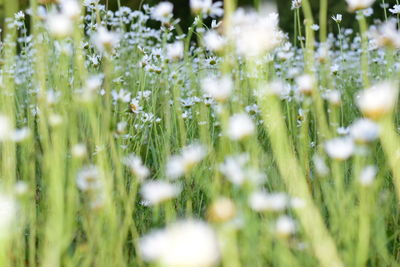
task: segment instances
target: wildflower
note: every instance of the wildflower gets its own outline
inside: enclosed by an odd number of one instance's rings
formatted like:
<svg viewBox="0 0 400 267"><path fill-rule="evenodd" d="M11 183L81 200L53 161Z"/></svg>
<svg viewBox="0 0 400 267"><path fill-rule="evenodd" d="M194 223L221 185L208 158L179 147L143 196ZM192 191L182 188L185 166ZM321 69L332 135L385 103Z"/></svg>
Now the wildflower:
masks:
<svg viewBox="0 0 400 267"><path fill-rule="evenodd" d="M17 216L17 204L16 200L12 197L11 196L0 193L0 240L7 237L10 233L15 222L16 222Z"/></svg>
<svg viewBox="0 0 400 267"><path fill-rule="evenodd" d="M330 91L329 91L324 95L325 97L329 102L331 104L334 106L339 106L341 103L341 92L337 90L332 90Z"/></svg>
<svg viewBox="0 0 400 267"><path fill-rule="evenodd" d="M180 194L181 190L180 186L172 184L162 181L149 181L142 185L141 192L145 204L153 206L153 205L157 205L173 198Z"/></svg>
<svg viewBox="0 0 400 267"><path fill-rule="evenodd" d="M101 178L101 174L99 170L96 166L93 165L89 165L80 170L77 176L77 180L76 180L78 188L84 192L95 191L101 188L102 184L100 178Z"/></svg>
<svg viewBox="0 0 400 267"><path fill-rule="evenodd" d="M255 211L259 212L268 211L282 211L287 208L288 204L289 204L289 200L287 195L283 193L267 193L263 191L256 191L251 194L249 198L249 204L251 208Z"/></svg>
<svg viewBox="0 0 400 267"><path fill-rule="evenodd" d="M220 257L218 241L214 232L210 226L202 221L190 220L180 221L169 226L165 229L154 231L140 239L139 245L142 256L145 260L158 263L158 265L168 267L206 267L218 264Z"/></svg>
<svg viewBox="0 0 400 267"><path fill-rule="evenodd" d="M13 132L13 128L10 120L7 116L3 115L0 114L0 142L8 140L10 138L11 138Z"/></svg>
<svg viewBox="0 0 400 267"><path fill-rule="evenodd" d="M349 10L354 12L355 11L365 9L371 6L375 1L376 0L346 0L346 1L348 5Z"/></svg>
<svg viewBox="0 0 400 267"><path fill-rule="evenodd" d="M173 4L169 2L165 1L161 2L153 8L151 15L153 19L157 20L161 22L166 22L170 20L172 16L173 8Z"/></svg>
<svg viewBox="0 0 400 267"><path fill-rule="evenodd" d="M367 119L359 119L353 123L350 129L350 133L352 137L356 142L361 143L367 143L371 142L375 140L379 137L379 127L376 123L371 120Z"/></svg>
<svg viewBox="0 0 400 267"><path fill-rule="evenodd" d="M300 92L306 95L311 95L314 89L315 85L315 81L314 77L308 74L304 74L296 78L296 83Z"/></svg>
<svg viewBox="0 0 400 267"><path fill-rule="evenodd" d="M207 49L214 52L222 52L226 45L226 40L219 34L214 30L209 30L204 36L204 42Z"/></svg>
<svg viewBox="0 0 400 267"><path fill-rule="evenodd" d="M313 161L315 168L316 172L318 175L323 177L328 175L329 173L329 169L324 160L321 156L317 155L314 155L313 157Z"/></svg>
<svg viewBox="0 0 400 267"><path fill-rule="evenodd" d="M167 45L167 58L173 61L176 61L182 59L184 55L184 45L182 41L177 41L175 42Z"/></svg>
<svg viewBox="0 0 400 267"><path fill-rule="evenodd" d="M339 138L335 138L330 140L325 143L325 149L328 155L332 158L338 160L345 160L347 159L353 154L354 150L354 143L352 139L348 137L341 137Z"/></svg>
<svg viewBox="0 0 400 267"><path fill-rule="evenodd" d="M389 11L393 14L400 14L400 5L397 4L393 6L394 7L390 9L389 7Z"/></svg>
<svg viewBox="0 0 400 267"><path fill-rule="evenodd" d="M73 20L79 18L81 12L81 8L77 0L62 0L61 3L61 10L62 14L69 18Z"/></svg>
<svg viewBox="0 0 400 267"><path fill-rule="evenodd" d="M320 29L319 25L317 24L313 24L311 27L312 30L317 31Z"/></svg>
<svg viewBox="0 0 400 267"><path fill-rule="evenodd" d="M278 218L276 222L276 226L275 229L278 235L285 237L289 236L295 233L296 229L296 224L294 220L291 217L284 215Z"/></svg>
<svg viewBox="0 0 400 267"><path fill-rule="evenodd" d="M228 99L231 94L233 90L234 86L232 79L228 76L224 76L220 78L215 77L211 76L206 78L202 80L201 85L202 88L205 93L209 95L214 99L219 102L224 102Z"/></svg>
<svg viewBox="0 0 400 267"><path fill-rule="evenodd" d="M242 185L244 182L246 178L245 165L249 160L249 158L248 154L239 154L241 155L230 156L226 157L224 162L220 166L220 170L223 175L231 182L236 185Z"/></svg>
<svg viewBox="0 0 400 267"><path fill-rule="evenodd" d="M341 23L342 19L342 14L337 14L334 16L332 16L332 19L337 23Z"/></svg>
<svg viewBox="0 0 400 267"><path fill-rule="evenodd" d="M73 157L80 158L84 158L87 154L87 149L85 144L79 143L81 144L76 144L72 147L71 152Z"/></svg>
<svg viewBox="0 0 400 267"><path fill-rule="evenodd" d="M57 38L63 38L67 37L71 35L73 31L73 24L70 18L63 14L57 13L52 13L47 16L47 26L49 30L50 34Z"/></svg>
<svg viewBox="0 0 400 267"><path fill-rule="evenodd" d="M359 182L364 186L370 186L373 182L374 181L378 170L376 166L370 165L368 166L367 166L362 170L360 175L359 178Z"/></svg>
<svg viewBox="0 0 400 267"><path fill-rule="evenodd" d="M185 174L189 173L192 169L195 166L205 157L207 153L206 149L202 145L198 144L192 144L182 149L180 155L175 155L171 157L167 163L166 170L167 176L171 179L176 179Z"/></svg>
<svg viewBox="0 0 400 267"><path fill-rule="evenodd" d="M367 117L374 120L379 119L392 111L396 103L397 95L397 89L396 85L391 82L386 81L375 85L368 89L362 91L357 97L356 101L358 106L363 114Z"/></svg>
<svg viewBox="0 0 400 267"><path fill-rule="evenodd" d="M299 9L300 8L302 4L302 0L292 0L291 7L292 10L297 9Z"/></svg>
<svg viewBox="0 0 400 267"><path fill-rule="evenodd" d="M102 25L98 30L92 37L92 41L99 50L103 52L111 52L114 47L119 43L120 36L118 33L109 31L104 27Z"/></svg>
<svg viewBox="0 0 400 267"><path fill-rule="evenodd" d="M247 137L252 135L255 131L255 126L253 122L249 116L245 113L239 113L241 114L236 114L232 116L229 120L228 124L227 135L233 140L241 140Z"/></svg>
<svg viewBox="0 0 400 267"><path fill-rule="evenodd" d="M212 0L190 0L190 6L192 13L203 16L203 18L207 18L208 16L213 18L217 17L221 17L223 15L224 11L222 7L222 2L218 1L214 3L213 2Z"/></svg>
<svg viewBox="0 0 400 267"><path fill-rule="evenodd" d="M215 222L225 222L230 220L235 216L236 212L236 210L235 205L231 199L227 198L219 198L209 207L207 216L210 221Z"/></svg>
<svg viewBox="0 0 400 267"><path fill-rule="evenodd" d="M142 160L141 158L133 154L131 154L124 158L123 162L130 170L139 180L140 181L142 181L150 175L150 172L148 168L144 165L143 166Z"/></svg>
<svg viewBox="0 0 400 267"><path fill-rule="evenodd" d="M278 14L272 13L264 16L254 12L246 12L242 9L238 9L232 16L232 35L231 37L234 41L237 53L248 58L253 58L264 55L280 45L284 38L283 33L279 30L278 23Z"/></svg>
<svg viewBox="0 0 400 267"><path fill-rule="evenodd" d="M395 19L391 19L386 22L381 26L373 31L371 33L378 46L383 47L400 48L400 33L397 29L397 25L396 27L397 22Z"/></svg>

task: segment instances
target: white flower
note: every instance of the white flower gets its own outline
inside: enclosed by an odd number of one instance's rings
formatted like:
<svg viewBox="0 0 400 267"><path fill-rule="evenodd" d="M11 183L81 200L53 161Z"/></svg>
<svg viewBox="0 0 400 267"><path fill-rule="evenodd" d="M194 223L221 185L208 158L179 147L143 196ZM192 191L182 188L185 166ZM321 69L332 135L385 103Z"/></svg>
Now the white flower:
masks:
<svg viewBox="0 0 400 267"><path fill-rule="evenodd" d="M77 180L76 180L78 188L83 191L92 191L100 189L102 187L101 178L101 174L99 170L96 166L92 165L89 165L80 170L77 176Z"/></svg>
<svg viewBox="0 0 400 267"><path fill-rule="evenodd" d="M394 5L392 9L389 9L389 11L393 14L400 14L400 5Z"/></svg>
<svg viewBox="0 0 400 267"><path fill-rule="evenodd" d="M9 138L11 138L13 131L13 129L12 124L10 120L7 116L3 115L0 114L0 142L3 141L9 140Z"/></svg>
<svg viewBox="0 0 400 267"><path fill-rule="evenodd" d="M374 181L378 170L376 166L370 165L369 165L362 170L359 178L359 182L364 186L370 186L373 182Z"/></svg>
<svg viewBox="0 0 400 267"><path fill-rule="evenodd" d="M331 104L335 106L339 106L341 102L341 92L337 90L330 90L324 95L325 97L329 102Z"/></svg>
<svg viewBox="0 0 400 267"><path fill-rule="evenodd" d="M283 193L269 193L262 191L256 191L251 194L249 198L249 204L251 208L255 211L259 212L268 211L282 211L287 208L287 207L289 203L289 199L287 195Z"/></svg>
<svg viewBox="0 0 400 267"><path fill-rule="evenodd" d="M218 1L214 3L213 2L212 0L190 0L190 7L192 12L197 15L202 14L203 18L207 18L209 16L213 18L217 17L221 17L223 15L224 11L222 7L222 2Z"/></svg>
<svg viewBox="0 0 400 267"><path fill-rule="evenodd" d="M227 135L233 140L241 140L246 137L251 136L255 131L255 127L254 123L250 117L245 113L239 113L241 114L236 114L232 116L229 120L228 124Z"/></svg>
<svg viewBox="0 0 400 267"><path fill-rule="evenodd" d="M195 166L206 156L207 150L200 144L192 144L182 149L180 155L175 155L171 157L167 163L166 170L167 177L171 179L176 179L185 174L189 173L192 169Z"/></svg>
<svg viewBox="0 0 400 267"><path fill-rule="evenodd" d="M7 237L10 233L11 229L15 223L17 218L17 203L15 199L13 197L0 193L0 242L2 242L2 238L3 238Z"/></svg>
<svg viewBox="0 0 400 267"><path fill-rule="evenodd" d="M214 30L209 30L204 36L204 42L207 49L214 52L220 52L225 48L226 44L227 43L225 38L221 36L218 32Z"/></svg>
<svg viewBox="0 0 400 267"><path fill-rule="evenodd" d="M302 4L302 0L292 0L291 7L292 10L297 9L299 9L300 8Z"/></svg>
<svg viewBox="0 0 400 267"><path fill-rule="evenodd" d="M62 14L71 19L78 19L81 12L81 8L77 0L62 0L61 3L61 10Z"/></svg>
<svg viewBox="0 0 400 267"><path fill-rule="evenodd" d="M294 220L291 217L284 215L278 218L276 222L276 231L279 235L284 236L289 236L295 233L296 229L296 224Z"/></svg>
<svg viewBox="0 0 400 267"><path fill-rule="evenodd" d="M357 104L363 114L367 117L373 119L378 119L392 111L396 103L397 99L397 86L391 82L383 82L372 86L372 87L361 92L357 97Z"/></svg>
<svg viewBox="0 0 400 267"><path fill-rule="evenodd" d="M65 15L64 14L52 13L54 14L49 14L47 17L47 26L49 30L50 34L57 38L64 38L71 35L73 32L73 23L71 19Z"/></svg>
<svg viewBox="0 0 400 267"><path fill-rule="evenodd" d="M398 31L397 26L397 20L395 19L390 19L381 26L371 32L371 34L375 41L378 46L383 47L389 46L390 47L399 49L400 47L400 31Z"/></svg>
<svg viewBox="0 0 400 267"><path fill-rule="evenodd" d="M177 41L175 42L167 45L167 58L168 58L173 61L179 60L183 58L184 54L184 43L181 41Z"/></svg>
<svg viewBox="0 0 400 267"><path fill-rule="evenodd" d="M308 95L312 94L313 91L315 86L315 80L313 76L306 74L304 74L296 78L296 83L300 92L306 95Z"/></svg>
<svg viewBox="0 0 400 267"><path fill-rule="evenodd" d="M312 30L317 31L320 29L319 25L317 24L313 24L311 27Z"/></svg>
<svg viewBox="0 0 400 267"><path fill-rule="evenodd" d="M314 155L313 157L313 161L317 174L321 176L327 176L329 173L329 169L324 160L321 156L318 155Z"/></svg>
<svg viewBox="0 0 400 267"><path fill-rule="evenodd" d="M236 185L242 185L246 179L246 175L245 166L249 160L249 155L247 154L241 154L239 155L226 157L224 162L220 166L220 170L223 175L231 182Z"/></svg>
<svg viewBox="0 0 400 267"><path fill-rule="evenodd" d="M328 155L332 158L338 160L345 160L352 156L355 147L352 139L348 137L341 137L339 138L335 138L330 140L325 143L325 149Z"/></svg>
<svg viewBox="0 0 400 267"><path fill-rule="evenodd" d="M242 9L238 9L233 15L232 20L232 24L231 37L235 44L237 53L246 57L251 58L262 56L274 49L281 43L284 38L283 33L279 30L278 23L278 14L274 13L263 15L253 12L246 12Z"/></svg>
<svg viewBox="0 0 400 267"><path fill-rule="evenodd" d="M98 30L92 37L92 41L99 50L103 52L111 52L114 47L118 44L120 39L120 35L118 33L109 31L105 27L101 26Z"/></svg>
<svg viewBox="0 0 400 267"><path fill-rule="evenodd" d="M140 251L143 257L146 261L150 261L158 263L158 265L168 267L208 267L216 265L219 261L220 255L218 242L215 234L211 227L204 222L192 220L188 220L175 223L162 230L158 230L143 237L140 241Z"/></svg>
<svg viewBox="0 0 400 267"><path fill-rule="evenodd" d="M142 160L141 158L133 154L131 154L124 158L123 162L140 181L142 181L150 175L150 172L148 168L144 165L143 166Z"/></svg>
<svg viewBox="0 0 400 267"><path fill-rule="evenodd" d="M341 23L342 19L342 14L337 14L334 16L332 16L332 19L337 23Z"/></svg>
<svg viewBox="0 0 400 267"><path fill-rule="evenodd" d="M180 194L181 190L180 186L172 184L162 181L149 181L142 185L141 192L144 202L147 205L156 205L171 199L175 197Z"/></svg>
<svg viewBox="0 0 400 267"><path fill-rule="evenodd" d="M211 76L206 78L202 80L201 85L202 88L205 93L209 95L214 99L219 102L225 102L230 96L233 90L234 86L234 84L232 80L229 76L224 76L220 78L215 77Z"/></svg>
<svg viewBox="0 0 400 267"><path fill-rule="evenodd" d="M367 119L359 119L353 123L350 129L350 133L353 139L357 142L362 143L366 143L371 142L378 138L379 136L379 127L376 123L371 120Z"/></svg>
<svg viewBox="0 0 400 267"><path fill-rule="evenodd" d="M81 144L76 144L72 147L71 152L74 157L78 158L82 158L86 156L87 154L87 149L85 144L79 143Z"/></svg>
<svg viewBox="0 0 400 267"><path fill-rule="evenodd" d="M163 22L165 22L169 20L172 16L173 8L173 4L169 2L165 1L164 1L162 2L161 2L153 8L151 15L153 19Z"/></svg>
<svg viewBox="0 0 400 267"><path fill-rule="evenodd" d="M350 11L353 11L365 9L371 6L375 1L376 0L346 0L347 3Z"/></svg>

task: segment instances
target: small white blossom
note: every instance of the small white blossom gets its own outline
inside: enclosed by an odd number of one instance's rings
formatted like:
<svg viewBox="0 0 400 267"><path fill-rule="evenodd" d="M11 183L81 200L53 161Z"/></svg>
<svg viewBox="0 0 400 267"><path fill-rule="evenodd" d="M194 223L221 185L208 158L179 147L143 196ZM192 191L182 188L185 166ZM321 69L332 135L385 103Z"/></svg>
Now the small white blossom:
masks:
<svg viewBox="0 0 400 267"><path fill-rule="evenodd" d="M141 158L133 154L131 154L124 158L123 162L140 181L142 181L150 175L150 172L148 168L144 165L143 166L142 160Z"/></svg>
<svg viewBox="0 0 400 267"><path fill-rule="evenodd" d="M181 190L180 186L162 181L149 181L142 185L141 190L141 194L145 203L152 206L157 205L161 203L176 197L176 196L180 194Z"/></svg>
<svg viewBox="0 0 400 267"><path fill-rule="evenodd" d="M359 178L359 182L364 186L370 186L373 182L374 181L378 170L376 166L370 165L369 165L362 170Z"/></svg>
<svg viewBox="0 0 400 267"><path fill-rule="evenodd" d="M345 160L352 156L353 153L355 148L354 143L352 139L348 137L341 137L339 138L335 138L330 140L325 143L325 149L328 155L332 158L338 160Z"/></svg>
<svg viewBox="0 0 400 267"><path fill-rule="evenodd" d="M239 113L241 114L236 114L232 116L229 120L228 124L227 135L233 140L242 140L242 139L247 137L253 135L255 131L255 127L254 123L250 117L245 113Z"/></svg>
<svg viewBox="0 0 400 267"><path fill-rule="evenodd" d="M350 129L350 133L353 138L356 142L363 143L367 143L371 142L375 140L379 137L379 127L374 121L367 119L359 119L352 124Z"/></svg>

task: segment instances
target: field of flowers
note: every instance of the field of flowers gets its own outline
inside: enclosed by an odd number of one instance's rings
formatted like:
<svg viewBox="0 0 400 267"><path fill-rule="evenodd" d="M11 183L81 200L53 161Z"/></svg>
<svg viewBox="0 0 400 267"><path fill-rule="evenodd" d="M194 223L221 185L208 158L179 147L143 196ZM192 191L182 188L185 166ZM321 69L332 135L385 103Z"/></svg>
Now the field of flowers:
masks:
<svg viewBox="0 0 400 267"><path fill-rule="evenodd" d="M122 7L114 13L95 0L31 0L30 8L8 19L2 33L0 65L0 267L114 266L202 267L277 266L399 266L400 262L400 120L399 92L400 72L400 5L389 6L382 0L382 20L370 20L372 0L347 0L348 10L354 17L355 29L341 29L342 14L329 14L326 0L321 0L319 25L315 24L308 0L292 0L291 6L295 16L293 38L280 30L278 15L265 10L237 9L234 1L190 0L193 22L189 29L181 29L170 2L161 2L155 6L142 5L140 11ZM327 33L327 20L333 20L337 26L336 32Z"/></svg>

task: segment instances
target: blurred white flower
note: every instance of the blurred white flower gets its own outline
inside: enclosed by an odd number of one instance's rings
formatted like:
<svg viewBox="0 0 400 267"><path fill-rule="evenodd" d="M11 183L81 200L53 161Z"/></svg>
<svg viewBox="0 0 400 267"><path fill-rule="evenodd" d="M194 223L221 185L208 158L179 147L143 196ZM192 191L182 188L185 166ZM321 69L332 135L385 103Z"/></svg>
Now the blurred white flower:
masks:
<svg viewBox="0 0 400 267"><path fill-rule="evenodd" d="M102 26L98 28L98 30L92 36L92 41L94 44L100 51L105 52L111 52L119 42L120 38L120 34L116 33L117 32L108 31L108 29Z"/></svg>
<svg viewBox="0 0 400 267"><path fill-rule="evenodd" d="M342 19L342 14L337 14L334 16L332 16L332 19L337 23L341 23Z"/></svg>
<svg viewBox="0 0 400 267"><path fill-rule="evenodd" d="M355 11L365 9L371 6L375 1L376 0L346 0L348 7L350 11Z"/></svg>
<svg viewBox="0 0 400 267"><path fill-rule="evenodd" d="M357 104L363 114L367 117L373 119L379 119L393 110L397 100L398 93L397 87L394 83L390 82L383 82L375 85L368 89L364 90L360 92L356 99Z"/></svg>
<svg viewBox="0 0 400 267"><path fill-rule="evenodd" d="M222 36L216 31L215 30L211 30L207 32L206 32L204 36L204 43L207 49L214 52L222 52L225 47L227 43L226 39Z"/></svg>
<svg viewBox="0 0 400 267"><path fill-rule="evenodd" d="M222 6L223 5L221 1L217 1L214 4L212 0L190 0L190 6L192 13L203 16L203 18L211 17L213 18L217 17L221 17L224 13Z"/></svg>
<svg viewBox="0 0 400 267"><path fill-rule="evenodd" d="M78 173L76 182L79 189L85 192L90 191L94 191L102 188L101 175L100 170L95 166L93 165L89 165L84 167Z"/></svg>
<svg viewBox="0 0 400 267"><path fill-rule="evenodd" d="M167 45L167 58L173 61L176 61L182 59L184 56L184 43L181 41L177 41L175 42Z"/></svg>
<svg viewBox="0 0 400 267"><path fill-rule="evenodd" d="M250 117L245 113L239 113L241 114L236 114L232 116L229 120L228 124L227 135L233 140L241 140L246 137L253 135L255 131L255 127L254 123Z"/></svg>
<svg viewBox="0 0 400 267"><path fill-rule="evenodd" d="M239 186L243 184L246 178L246 173L245 166L249 160L249 155L247 154L239 154L241 155L230 156L226 157L224 162L220 166L220 170L223 175L231 182L236 185L240 185Z"/></svg>
<svg viewBox="0 0 400 267"><path fill-rule="evenodd" d="M354 152L355 147L354 143L352 139L348 137L341 137L339 138L335 138L330 140L325 143L325 149L328 155L332 158L338 160L345 160L352 156Z"/></svg>
<svg viewBox="0 0 400 267"><path fill-rule="evenodd" d="M300 8L302 4L302 0L292 0L291 7L292 10L297 9L299 9Z"/></svg>
<svg viewBox="0 0 400 267"><path fill-rule="evenodd" d="M232 24L231 37L235 43L237 54L252 58L264 55L278 46L284 40L284 34L279 30L278 23L278 14L272 13L265 15L259 14L255 12L246 12L242 9L238 9L232 16Z"/></svg>
<svg viewBox="0 0 400 267"><path fill-rule="evenodd" d="M268 211L282 211L287 208L287 207L289 203L289 199L287 195L283 193L269 193L262 191L256 191L251 194L249 198L249 204L251 208L255 211L259 212Z"/></svg>
<svg viewBox="0 0 400 267"><path fill-rule="evenodd" d="M173 4L169 2L165 1L162 1L152 9L152 13L151 14L152 18L161 22L165 22L169 21L172 17L173 8Z"/></svg>
<svg viewBox="0 0 400 267"><path fill-rule="evenodd" d="M400 5L398 4L397 4L392 7L394 8L389 8L389 11L393 14L400 14Z"/></svg>
<svg viewBox="0 0 400 267"><path fill-rule="evenodd" d="M12 197L8 195L1 193L0 194L0 242L2 242L2 239L7 237L10 233L16 221L17 217L17 204L16 200Z"/></svg>
<svg viewBox="0 0 400 267"><path fill-rule="evenodd" d="M400 48L400 32L397 28L397 20L395 19L389 19L389 20L380 26L371 31L372 38L373 38L378 46L383 47L389 47L393 48L398 49Z"/></svg>
<svg viewBox="0 0 400 267"><path fill-rule="evenodd" d="M87 148L85 144L81 143L74 145L71 150L72 156L78 158L84 158L87 154Z"/></svg>
<svg viewBox="0 0 400 267"><path fill-rule="evenodd" d="M131 154L129 155L123 159L123 164L127 166L130 170L139 180L140 181L142 181L150 175L150 172L148 168L143 164L142 159L134 154Z"/></svg>
<svg viewBox="0 0 400 267"><path fill-rule="evenodd" d="M201 85L203 91L214 99L219 102L225 102L230 96L233 90L234 86L234 84L232 80L229 76L224 76L220 78L213 76L206 78L202 80Z"/></svg>
<svg viewBox="0 0 400 267"><path fill-rule="evenodd" d="M183 148L180 154L172 156L167 162L166 171L168 178L172 179L176 179L190 172L194 166L195 166L206 156L207 152L206 148L202 145L197 143L186 146L188 147Z"/></svg>
<svg viewBox="0 0 400 267"><path fill-rule="evenodd" d="M50 34L57 38L64 38L70 36L73 32L73 22L70 18L63 14L59 13L52 13L47 15L47 26L49 30Z"/></svg>
<svg viewBox="0 0 400 267"><path fill-rule="evenodd" d="M162 230L157 230L143 237L140 241L140 252L145 260L157 263L161 266L170 267L210 267L218 264L220 257L219 247L217 238L214 232L210 226L204 222L191 220L177 222L171 225Z"/></svg>
<svg viewBox="0 0 400 267"><path fill-rule="evenodd" d="M75 19L79 18L81 12L81 8L77 0L62 0L61 3L61 10L62 14L71 19Z"/></svg>
<svg viewBox="0 0 400 267"><path fill-rule="evenodd" d="M285 215L281 215L277 220L275 229L278 235L280 235L284 237L289 236L295 233L296 229L296 224L294 220L290 217Z"/></svg>
<svg viewBox="0 0 400 267"><path fill-rule="evenodd" d="M296 83L298 87L299 92L300 92L306 95L311 95L314 89L315 85L315 81L314 77L308 74L304 74L296 78Z"/></svg>
<svg viewBox="0 0 400 267"><path fill-rule="evenodd" d="M3 115L0 114L0 142L3 141L9 140L9 138L11 138L13 131L13 127L10 120L7 116Z"/></svg>
<svg viewBox="0 0 400 267"><path fill-rule="evenodd" d="M359 182L364 186L370 186L373 182L374 181L378 170L376 166L370 165L368 166L367 166L362 170L359 178Z"/></svg>
<svg viewBox="0 0 400 267"><path fill-rule="evenodd" d="M378 138L379 136L379 127L374 121L367 119L357 119L351 126L350 130L350 134L355 141L359 143L366 143L371 142Z"/></svg>
<svg viewBox="0 0 400 267"><path fill-rule="evenodd" d="M145 204L151 206L156 205L171 199L174 198L179 195L181 191L181 187L177 185L168 183L163 181L151 181L144 183L141 188L141 194L143 198Z"/></svg>

